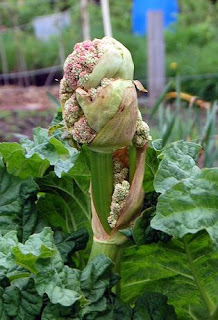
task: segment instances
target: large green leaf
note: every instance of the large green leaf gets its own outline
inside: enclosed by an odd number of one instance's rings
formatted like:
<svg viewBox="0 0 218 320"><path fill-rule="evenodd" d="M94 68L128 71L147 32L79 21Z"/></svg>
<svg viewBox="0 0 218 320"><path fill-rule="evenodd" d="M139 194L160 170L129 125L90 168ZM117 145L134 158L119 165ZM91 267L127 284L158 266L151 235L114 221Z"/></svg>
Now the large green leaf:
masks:
<svg viewBox="0 0 218 320"><path fill-rule="evenodd" d="M71 307L64 307L60 305L49 304L43 311L42 318L40 319L45 320L82 320L76 316L75 315L75 310Z"/></svg>
<svg viewBox="0 0 218 320"><path fill-rule="evenodd" d="M25 155L25 150L20 144L16 143L11 143L5 142L0 144L0 153L2 156L5 162L7 167L7 171L11 174L21 177L23 179L25 179L29 177L42 177L45 172L49 166L50 164L48 160L47 159L43 159L38 155L36 153L31 156L32 157L26 158Z"/></svg>
<svg viewBox="0 0 218 320"><path fill-rule="evenodd" d="M35 317L39 315L41 311L43 300L37 293L35 288L34 279L29 279L27 283L23 286L19 287L13 285L5 289L2 296L3 308L6 315L13 318L13 320L35 320Z"/></svg>
<svg viewBox="0 0 218 320"><path fill-rule="evenodd" d="M52 264L44 265L41 271L37 275L35 282L37 291L40 296L43 296L44 293L46 293L53 304L60 304L63 306L70 306L74 304L74 303L82 298L82 294L80 288L80 271L76 269L72 269L67 266L61 266L60 260L56 256L56 259L53 259Z"/></svg>
<svg viewBox="0 0 218 320"><path fill-rule="evenodd" d="M30 271L31 273L36 274L38 273L37 260L52 258L57 252L57 251L54 245L53 234L50 228L44 228L41 233L34 234L30 236L28 240L23 244L20 243L13 247L12 251L16 258L16 263L21 266Z"/></svg>
<svg viewBox="0 0 218 320"><path fill-rule="evenodd" d="M200 145L190 142L179 141L170 144L164 148L158 158L163 159L160 164L157 172L154 179L154 185L156 192L162 193L169 188L175 184L183 179L187 178L201 170L196 166L195 160L196 161L198 156L201 149Z"/></svg>
<svg viewBox="0 0 218 320"><path fill-rule="evenodd" d="M154 242L162 241L165 242L169 241L171 237L167 234L158 230L151 228L150 223L151 220L154 215L154 211L152 208L148 208L148 209L143 211L141 215L135 220L132 229L132 235L134 242L138 245L148 244Z"/></svg>
<svg viewBox="0 0 218 320"><path fill-rule="evenodd" d="M0 319L3 320L10 320L9 316L7 316L7 314L5 312L4 304L2 298L3 292L4 294L4 289L0 287Z"/></svg>
<svg viewBox="0 0 218 320"><path fill-rule="evenodd" d="M74 231L80 228L90 222L90 200L87 192L83 188L87 189L87 181L85 177L85 181L83 186L82 177L79 185L75 179L74 179L69 175L65 174L62 178L58 178L53 172L43 178L37 180L41 190L46 194L40 198L37 204L39 215L52 226L57 227L61 227L63 231L68 232Z"/></svg>
<svg viewBox="0 0 218 320"><path fill-rule="evenodd" d="M39 127L33 130L33 141L26 139L22 139L22 145L25 149L26 153L24 157L29 158L36 154L42 159L48 160L51 166L54 166L54 170L57 176L61 177L62 173L67 172L74 166L74 163L77 158L79 154L78 150L69 146L67 142L66 142L61 139L61 133L58 131L55 132L55 136L49 136L49 133L47 129L43 129Z"/></svg>
<svg viewBox="0 0 218 320"><path fill-rule="evenodd" d="M98 320L102 319L109 320L113 319L118 320L122 318L126 320L131 320L132 311L130 307L129 307L110 292L111 287L118 281L117 277L113 275L112 270L113 264L111 260L103 255L99 255L89 262L82 272L80 274L81 276L78 283L76 284L75 279L67 283L75 284L78 291L79 286L81 289L82 297L79 304L75 304L70 308L58 305L53 305L49 304L45 309L42 316L42 320L60 320L64 319L71 320L69 319L82 320Z"/></svg>
<svg viewBox="0 0 218 320"><path fill-rule="evenodd" d="M2 235L12 230L18 230L18 236L20 240L26 239L33 231L35 226L36 220L36 214L34 210L35 195L38 189L38 187L34 181L30 178L23 180L21 178L13 176L8 173L5 168L0 167L0 228Z"/></svg>
<svg viewBox="0 0 218 320"><path fill-rule="evenodd" d="M218 288L217 284L218 270L218 253L214 249L208 234L200 232L196 235L188 236L183 240L174 239L166 244L160 243L126 249L122 265L122 296L125 302L134 302L143 291L155 291L167 295L170 304L174 306L179 320L199 319L197 320L214 319L209 317L208 308L214 309L218 304ZM198 311L198 317L195 316Z"/></svg>
<svg viewBox="0 0 218 320"><path fill-rule="evenodd" d="M167 297L162 295L163 294L152 292L144 292L141 296L137 298L134 309L134 314L132 319L135 320L177 320L177 317L174 310L173 306L167 304Z"/></svg>
<svg viewBox="0 0 218 320"><path fill-rule="evenodd" d="M146 150L145 168L145 172L143 182L143 187L145 191L145 193L154 191L154 187L153 183L156 172L160 161L157 156L157 151L154 149L150 147Z"/></svg>
<svg viewBox="0 0 218 320"><path fill-rule="evenodd" d="M17 232L15 231L11 231L4 235L5 236L0 235L0 277L7 274L7 272L15 266L15 260L14 256L12 252L12 248L18 244Z"/></svg>
<svg viewBox="0 0 218 320"><path fill-rule="evenodd" d="M83 292L86 299L93 303L99 300L104 294L108 290L119 281L119 277L112 274L113 262L108 258L102 254L100 254L88 263L84 270L82 271L81 276L81 288Z"/></svg>
<svg viewBox="0 0 218 320"><path fill-rule="evenodd" d="M160 196L159 198L155 217L152 219L151 224L152 228L165 232L176 237L182 237L188 233L195 233L203 229L207 231L214 242L218 247L218 168L213 168L211 169L205 169L200 171L196 174L175 184Z"/></svg>
<svg viewBox="0 0 218 320"><path fill-rule="evenodd" d="M53 304L59 303L64 306L68 306L72 305L81 298L80 281L80 270L72 269L67 266L64 266L62 259L54 244L53 233L50 228L44 228L39 234L34 234L23 244L20 243L13 247L12 250L16 260L16 264L19 265L28 270L35 275L35 286L38 294L42 296L46 293Z"/></svg>
<svg viewBox="0 0 218 320"><path fill-rule="evenodd" d="M71 257L72 254L77 251L85 248L88 240L89 239L89 235L86 229L84 228L83 228L73 233L67 234L66 234L60 231L56 231L54 234L54 238L55 244L63 259L64 263L70 263Z"/></svg>

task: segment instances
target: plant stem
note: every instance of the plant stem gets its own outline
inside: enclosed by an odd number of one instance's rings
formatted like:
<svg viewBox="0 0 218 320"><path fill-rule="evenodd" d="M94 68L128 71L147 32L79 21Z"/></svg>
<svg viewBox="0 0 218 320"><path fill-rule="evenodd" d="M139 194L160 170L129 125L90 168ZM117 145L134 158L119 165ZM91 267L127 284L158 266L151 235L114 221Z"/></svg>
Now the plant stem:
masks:
<svg viewBox="0 0 218 320"><path fill-rule="evenodd" d="M91 150L90 151L91 178L92 192L92 197L95 208L102 225L107 233L111 233L111 229L108 223L107 219L109 215L112 198L113 190L113 168L112 153L105 153L95 152Z"/></svg>
<svg viewBox="0 0 218 320"><path fill-rule="evenodd" d="M120 274L120 264L122 256L124 246L123 245L119 245L112 243L108 242L98 242L94 240L92 245L91 254L90 252L89 260L91 260L96 256L100 254L103 254L109 258L113 261L114 265L113 271L116 273ZM115 294L120 295L120 281L115 287L114 292Z"/></svg>
<svg viewBox="0 0 218 320"><path fill-rule="evenodd" d="M207 308L209 315L211 315L209 319L214 320L218 318L211 317L213 314L215 309L215 305L214 304L211 300L201 283L195 268L189 247L186 239L184 239L184 244L187 257L192 274L196 285L200 293L201 298L203 302Z"/></svg>

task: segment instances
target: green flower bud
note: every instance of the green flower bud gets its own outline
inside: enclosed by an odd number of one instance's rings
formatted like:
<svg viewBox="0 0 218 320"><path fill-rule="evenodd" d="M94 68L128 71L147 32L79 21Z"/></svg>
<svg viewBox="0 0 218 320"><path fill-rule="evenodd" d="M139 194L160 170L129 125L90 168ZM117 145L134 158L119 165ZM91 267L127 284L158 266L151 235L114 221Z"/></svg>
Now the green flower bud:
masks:
<svg viewBox="0 0 218 320"><path fill-rule="evenodd" d="M87 119L87 121L91 128L95 130L97 134L95 138L89 146L92 150L102 152L112 152L116 150L130 145L135 132L138 112L137 97L135 87L132 81L118 79L113 81L105 87L103 87L93 102L85 92L80 89L77 89L76 94L77 99Z"/></svg>

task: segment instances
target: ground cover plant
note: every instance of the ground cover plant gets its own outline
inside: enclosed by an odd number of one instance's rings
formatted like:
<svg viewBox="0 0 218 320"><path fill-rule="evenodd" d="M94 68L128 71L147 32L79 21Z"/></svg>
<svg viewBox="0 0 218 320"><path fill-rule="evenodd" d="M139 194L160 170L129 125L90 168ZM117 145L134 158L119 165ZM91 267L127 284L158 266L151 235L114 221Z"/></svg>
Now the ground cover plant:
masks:
<svg viewBox="0 0 218 320"><path fill-rule="evenodd" d="M151 140L148 124L143 121L138 107L136 90L146 91L139 81L133 81L133 62L129 52L120 42L108 37L99 40L87 41L76 45L72 54L66 59L63 78L60 85L60 98L61 106L48 129L38 127L34 129L32 141L24 137L20 142L4 142L0 144L0 316L1 320L28 319L58 320L67 319L138 319L164 320L185 319L214 320L218 318L217 284L218 246L217 230L218 204L218 168L201 168L197 165L202 147L194 142L181 140L167 144L163 139Z"/></svg>

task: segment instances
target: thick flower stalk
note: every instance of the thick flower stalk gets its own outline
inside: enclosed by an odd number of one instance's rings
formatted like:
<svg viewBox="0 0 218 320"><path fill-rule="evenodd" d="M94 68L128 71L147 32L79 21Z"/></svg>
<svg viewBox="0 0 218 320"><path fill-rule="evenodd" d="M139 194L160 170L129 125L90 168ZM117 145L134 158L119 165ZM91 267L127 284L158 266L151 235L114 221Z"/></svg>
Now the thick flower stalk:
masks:
<svg viewBox="0 0 218 320"><path fill-rule="evenodd" d="M139 213L143 199L142 182L144 171L144 161L147 142L151 139L148 125L144 122L138 109L136 87L143 86L138 82L133 82L133 71L134 67L130 53L121 43L110 37L101 38L76 44L73 51L67 58L64 65L64 75L60 85L60 98L67 131L71 138L78 146L87 145L90 151L91 177L92 223L94 238L94 242L98 243L93 250L93 255L99 253L99 244L104 243L105 249L108 245L117 246L127 239L117 231L129 225Z"/></svg>

